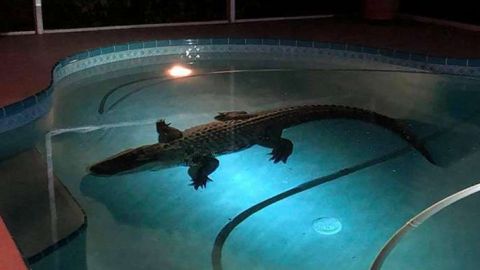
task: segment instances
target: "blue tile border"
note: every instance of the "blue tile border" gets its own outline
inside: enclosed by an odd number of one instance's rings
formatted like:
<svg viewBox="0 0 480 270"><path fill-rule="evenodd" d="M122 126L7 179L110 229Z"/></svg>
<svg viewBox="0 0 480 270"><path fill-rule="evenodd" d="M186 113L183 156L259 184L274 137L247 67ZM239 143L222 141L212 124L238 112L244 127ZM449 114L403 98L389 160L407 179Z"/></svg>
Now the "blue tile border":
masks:
<svg viewBox="0 0 480 270"><path fill-rule="evenodd" d="M33 96L14 104L13 103L14 107L11 105L4 107L0 109L0 133L2 133L22 126L27 124L44 115L50 110L51 104L51 99L44 99L39 102L37 96ZM31 105L29 104L34 104L28 107L25 105ZM9 111L5 110L10 107Z"/></svg>
<svg viewBox="0 0 480 270"><path fill-rule="evenodd" d="M480 59L467 59L468 65L470 67L480 67Z"/></svg>
<svg viewBox="0 0 480 270"><path fill-rule="evenodd" d="M143 42L135 42L133 43L129 43L128 45L128 49L131 50L138 49L142 49L144 46Z"/></svg>
<svg viewBox="0 0 480 270"><path fill-rule="evenodd" d="M331 43L331 46L330 47L335 50L346 50L347 44L343 43Z"/></svg>
<svg viewBox="0 0 480 270"><path fill-rule="evenodd" d="M410 59L411 55L409 52L401 51L395 51L394 53L394 57L399 59L408 60Z"/></svg>
<svg viewBox="0 0 480 270"><path fill-rule="evenodd" d="M246 39L232 38L230 39L229 40L229 44L238 45L245 45L246 43Z"/></svg>
<svg viewBox="0 0 480 270"><path fill-rule="evenodd" d="M32 106L36 104L37 103L37 99L36 96L32 96L28 98L27 98L22 101L24 109L25 108L27 108Z"/></svg>
<svg viewBox="0 0 480 270"><path fill-rule="evenodd" d="M362 47L362 51L365 53L371 54L375 55L379 53L379 48L366 47Z"/></svg>
<svg viewBox="0 0 480 270"><path fill-rule="evenodd" d="M90 51L89 52L89 57L92 57L97 56L102 54L102 53L101 49L94 49Z"/></svg>
<svg viewBox="0 0 480 270"><path fill-rule="evenodd" d="M452 66L450 65L457 66L465 66L463 67L467 66L467 59L451 58L447 58L447 65Z"/></svg>
<svg viewBox="0 0 480 270"><path fill-rule="evenodd" d="M188 45L187 40L170 40L169 45L175 46Z"/></svg>
<svg viewBox="0 0 480 270"><path fill-rule="evenodd" d="M119 52L128 50L128 44L123 44L121 45L115 45L114 48L115 52Z"/></svg>
<svg viewBox="0 0 480 270"><path fill-rule="evenodd" d="M42 91L40 92L35 95L37 98L37 102L39 102L47 98L47 93L46 91Z"/></svg>
<svg viewBox="0 0 480 270"><path fill-rule="evenodd" d="M314 41L314 47L317 48L325 48L323 49L331 48L331 43L325 42L320 42Z"/></svg>
<svg viewBox="0 0 480 270"><path fill-rule="evenodd" d="M427 61L428 63L440 65L446 65L446 57L440 57L432 56L428 56Z"/></svg>
<svg viewBox="0 0 480 270"><path fill-rule="evenodd" d="M155 48L156 46L156 42L154 41L147 41L149 42L144 42L143 46L145 47L143 48Z"/></svg>
<svg viewBox="0 0 480 270"><path fill-rule="evenodd" d="M295 40L286 40L282 39L281 41L280 39L280 45L289 46L295 46L297 45L297 41Z"/></svg>
<svg viewBox="0 0 480 270"><path fill-rule="evenodd" d="M422 54L412 53L411 56L411 60L419 62L426 62L427 60L427 55Z"/></svg>
<svg viewBox="0 0 480 270"><path fill-rule="evenodd" d="M262 44L267 45L279 45L279 40L277 39L263 39Z"/></svg>
<svg viewBox="0 0 480 270"><path fill-rule="evenodd" d="M480 76L480 59L451 58L385 48L377 48L355 44L307 40L264 38L242 38L217 37L213 38L134 41L124 44L115 44L110 46L83 51L60 60L52 69L50 87L32 96L12 104L0 108L0 132L18 127L27 123L23 120L13 124L10 118L42 103L50 98L53 90L52 86L53 82L57 82L72 73L98 65L122 60L148 56L147 50L153 55L171 54L186 46L207 46L211 51L225 52L220 48L232 45L236 50L241 50L242 46L249 46L249 50L241 51L247 53L256 51L252 47L272 46L289 47L288 53L311 52L312 56L325 53L332 56L337 57L383 62L404 66L413 67L443 74L465 75L472 76ZM36 113L31 116L30 122L39 117ZM281 51L269 49L276 54ZM109 55L106 61L104 55ZM164 50L152 52L156 50Z"/></svg>
<svg viewBox="0 0 480 270"><path fill-rule="evenodd" d="M198 42L199 45L208 45L212 44L212 43L211 39L199 39Z"/></svg>
<svg viewBox="0 0 480 270"><path fill-rule="evenodd" d="M394 56L394 50L392 49L386 48L383 48L379 49L379 54L383 56L387 56L390 57Z"/></svg>
<svg viewBox="0 0 480 270"><path fill-rule="evenodd" d="M170 46L170 40L157 40L156 43L156 47L159 47Z"/></svg>
<svg viewBox="0 0 480 270"><path fill-rule="evenodd" d="M362 52L363 50L362 46L354 45L347 45L347 49L350 51L358 52Z"/></svg>
<svg viewBox="0 0 480 270"><path fill-rule="evenodd" d="M78 58L78 60L82 60L87 58L89 57L88 52L82 52L73 56L79 57Z"/></svg>
<svg viewBox="0 0 480 270"><path fill-rule="evenodd" d="M101 48L101 54L104 54L113 53L115 50L114 46L109 46L111 47Z"/></svg>
<svg viewBox="0 0 480 270"><path fill-rule="evenodd" d="M314 42L312 41L308 41L301 40L297 41L297 46L300 47L306 47L313 48L314 46Z"/></svg>
<svg viewBox="0 0 480 270"><path fill-rule="evenodd" d="M224 45L228 44L228 38L213 38L212 40L212 44L215 45Z"/></svg>
<svg viewBox="0 0 480 270"><path fill-rule="evenodd" d="M5 113L7 117L18 113L22 111L24 108L23 102L21 101L4 107Z"/></svg>
<svg viewBox="0 0 480 270"><path fill-rule="evenodd" d="M246 44L251 45L261 45L262 43L262 39L246 39Z"/></svg>

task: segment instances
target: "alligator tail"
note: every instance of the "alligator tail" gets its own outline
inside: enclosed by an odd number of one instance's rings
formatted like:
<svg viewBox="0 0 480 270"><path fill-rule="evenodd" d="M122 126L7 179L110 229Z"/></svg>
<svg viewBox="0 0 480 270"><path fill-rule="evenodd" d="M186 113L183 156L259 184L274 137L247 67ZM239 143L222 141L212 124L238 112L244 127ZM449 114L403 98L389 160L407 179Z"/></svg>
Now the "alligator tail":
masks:
<svg viewBox="0 0 480 270"><path fill-rule="evenodd" d="M425 157L431 164L437 165L430 153L425 146L424 142L418 139L409 129L402 121L374 112L367 110L357 108L342 106L334 106L338 110L346 112L350 118L372 123L379 125L395 133L407 142Z"/></svg>
<svg viewBox="0 0 480 270"><path fill-rule="evenodd" d="M424 158L428 160L431 164L437 165L432 156L425 146L425 143L417 138L402 121L393 119L396 122L392 128L390 129L393 131L398 134L413 147L424 156Z"/></svg>
<svg viewBox="0 0 480 270"><path fill-rule="evenodd" d="M267 122L275 118L279 121L279 125L284 129L308 122L329 119L348 119L371 123L380 126L393 132L398 135L407 142L419 152L431 163L437 165L422 141L417 138L402 121L365 109L340 105L305 105L301 106L295 106L273 111L266 114L257 113L258 117L253 117L244 122L251 122L252 126L261 117L265 118Z"/></svg>

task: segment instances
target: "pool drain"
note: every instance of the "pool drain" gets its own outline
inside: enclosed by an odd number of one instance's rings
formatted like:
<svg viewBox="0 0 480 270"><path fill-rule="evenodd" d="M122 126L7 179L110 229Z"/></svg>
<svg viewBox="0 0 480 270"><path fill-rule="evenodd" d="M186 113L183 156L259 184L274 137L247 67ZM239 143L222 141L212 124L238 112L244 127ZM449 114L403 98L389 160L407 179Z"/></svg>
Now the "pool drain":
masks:
<svg viewBox="0 0 480 270"><path fill-rule="evenodd" d="M322 218L315 219L312 224L313 229L318 233L320 234L327 235L332 235L337 233L341 231L342 227L342 225L340 221L336 218L330 217L320 217Z"/></svg>

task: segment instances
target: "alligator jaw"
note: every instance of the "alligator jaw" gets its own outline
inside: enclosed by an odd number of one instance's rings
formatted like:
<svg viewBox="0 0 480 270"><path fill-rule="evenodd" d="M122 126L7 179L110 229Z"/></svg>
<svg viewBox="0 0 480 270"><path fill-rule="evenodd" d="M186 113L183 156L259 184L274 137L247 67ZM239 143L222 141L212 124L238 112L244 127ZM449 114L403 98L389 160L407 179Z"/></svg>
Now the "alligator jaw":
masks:
<svg viewBox="0 0 480 270"><path fill-rule="evenodd" d="M112 167L108 165L107 161L104 161L97 163L88 168L89 172L93 175L100 176L109 176L114 175L120 172L122 170L116 170Z"/></svg>
<svg viewBox="0 0 480 270"><path fill-rule="evenodd" d="M90 173L94 175L101 176L108 176L112 175L128 173L144 165L149 162L146 160L139 160L135 150L129 149L105 160L99 162L93 165L89 169Z"/></svg>

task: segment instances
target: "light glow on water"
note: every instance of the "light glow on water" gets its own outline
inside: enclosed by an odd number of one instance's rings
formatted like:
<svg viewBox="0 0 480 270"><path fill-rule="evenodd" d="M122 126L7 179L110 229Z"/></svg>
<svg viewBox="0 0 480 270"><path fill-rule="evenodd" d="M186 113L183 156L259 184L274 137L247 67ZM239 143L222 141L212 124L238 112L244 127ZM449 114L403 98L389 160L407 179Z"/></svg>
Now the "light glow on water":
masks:
<svg viewBox="0 0 480 270"><path fill-rule="evenodd" d="M175 78L184 77L191 75L193 72L192 70L183 66L179 65L174 65L170 69L169 68L167 72L170 76Z"/></svg>

